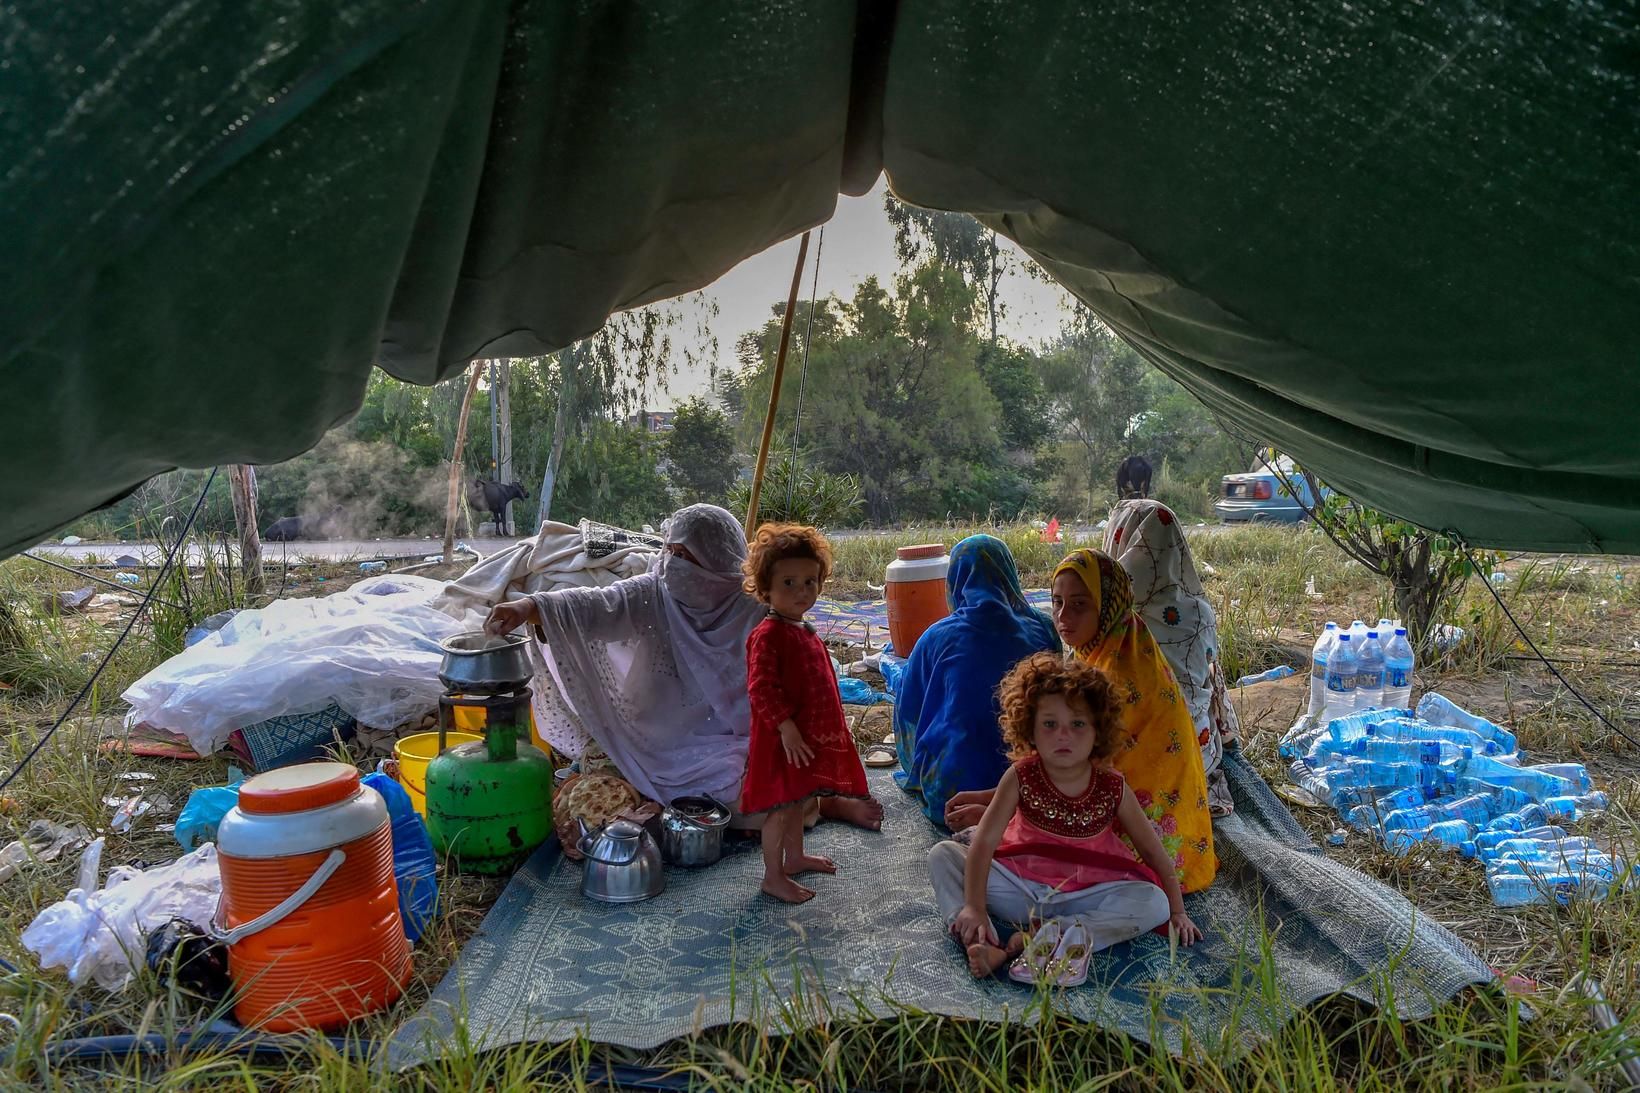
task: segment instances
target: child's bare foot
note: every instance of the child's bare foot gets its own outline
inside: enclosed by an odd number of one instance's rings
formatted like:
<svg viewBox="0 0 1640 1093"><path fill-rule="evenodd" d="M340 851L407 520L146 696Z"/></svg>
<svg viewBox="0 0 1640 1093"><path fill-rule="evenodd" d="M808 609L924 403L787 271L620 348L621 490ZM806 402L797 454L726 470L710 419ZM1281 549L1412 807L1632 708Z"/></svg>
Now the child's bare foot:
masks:
<svg viewBox="0 0 1640 1093"><path fill-rule="evenodd" d="M791 880L789 876L771 877L766 876L761 886L761 891L765 894L787 903L798 904L813 898L815 892Z"/></svg>
<svg viewBox="0 0 1640 1093"><path fill-rule="evenodd" d="M876 831L881 830L884 813L883 806L875 798L869 797L861 799L829 796L820 798L819 807L822 818L842 821L867 830Z"/></svg>
<svg viewBox="0 0 1640 1093"><path fill-rule="evenodd" d="M1023 951L1025 940L1023 933L1015 932L1007 941L1004 948L984 943L977 943L968 947L967 952L970 970L974 978L985 978L995 974L1005 963L1017 956Z"/></svg>
<svg viewBox="0 0 1640 1093"><path fill-rule="evenodd" d="M827 857L819 855L804 854L794 859L788 858L785 863L784 871L788 877L810 872L816 872L828 874L835 874L837 870L835 863Z"/></svg>

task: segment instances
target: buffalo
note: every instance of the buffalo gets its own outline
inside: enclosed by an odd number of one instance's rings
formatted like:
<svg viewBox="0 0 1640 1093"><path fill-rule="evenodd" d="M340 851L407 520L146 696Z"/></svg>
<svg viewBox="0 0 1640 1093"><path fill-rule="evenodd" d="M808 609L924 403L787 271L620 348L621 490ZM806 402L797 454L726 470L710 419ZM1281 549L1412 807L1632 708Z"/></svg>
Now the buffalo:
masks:
<svg viewBox="0 0 1640 1093"><path fill-rule="evenodd" d="M1116 486L1118 499L1148 498L1150 494L1152 473L1152 468L1146 459L1139 455L1128 455L1119 465L1116 475Z"/></svg>
<svg viewBox="0 0 1640 1093"><path fill-rule="evenodd" d="M477 481L477 486L482 495L482 508L491 513L499 536L506 537L510 534L507 529L507 507L512 501L525 499L529 496L527 491L516 481L505 484L480 477Z"/></svg>
<svg viewBox="0 0 1640 1093"><path fill-rule="evenodd" d="M262 540L272 542L284 542L327 538L334 534L342 513L339 509L322 516L288 516L280 518L262 532Z"/></svg>

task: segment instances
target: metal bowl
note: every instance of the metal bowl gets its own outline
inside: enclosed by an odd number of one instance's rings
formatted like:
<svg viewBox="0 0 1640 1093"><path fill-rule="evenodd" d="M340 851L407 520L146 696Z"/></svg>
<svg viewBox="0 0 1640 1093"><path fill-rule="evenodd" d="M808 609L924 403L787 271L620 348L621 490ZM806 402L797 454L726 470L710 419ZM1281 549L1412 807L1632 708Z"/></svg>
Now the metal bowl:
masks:
<svg viewBox="0 0 1640 1093"><path fill-rule="evenodd" d="M527 654L527 637L519 634L496 636L479 630L456 635L440 643L444 654L439 673L440 681L454 690L465 693L510 690L529 681L533 672Z"/></svg>

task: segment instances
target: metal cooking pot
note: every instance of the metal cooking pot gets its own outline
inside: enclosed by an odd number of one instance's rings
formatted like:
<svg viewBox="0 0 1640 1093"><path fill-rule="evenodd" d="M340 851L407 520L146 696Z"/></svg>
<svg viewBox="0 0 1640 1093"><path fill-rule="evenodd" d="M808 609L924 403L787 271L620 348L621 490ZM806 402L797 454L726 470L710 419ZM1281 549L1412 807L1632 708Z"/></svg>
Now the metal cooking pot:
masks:
<svg viewBox="0 0 1640 1093"><path fill-rule="evenodd" d="M586 898L611 903L637 902L653 897L664 890L666 881L661 854L654 841L642 826L629 820L617 819L595 831L589 830L584 821L576 820L582 833L577 847L585 857L581 882L581 893Z"/></svg>
<svg viewBox="0 0 1640 1093"><path fill-rule="evenodd" d="M688 867L706 866L717 862L722 854L723 833L731 818L731 809L710 796L687 796L676 799L662 811L658 819L660 848L665 861L671 864Z"/></svg>
<svg viewBox="0 0 1640 1093"><path fill-rule="evenodd" d="M527 638L519 634L496 636L478 630L458 634L440 643L444 653L439 673L440 682L459 693L482 693L514 689L531 679L532 670L527 654Z"/></svg>

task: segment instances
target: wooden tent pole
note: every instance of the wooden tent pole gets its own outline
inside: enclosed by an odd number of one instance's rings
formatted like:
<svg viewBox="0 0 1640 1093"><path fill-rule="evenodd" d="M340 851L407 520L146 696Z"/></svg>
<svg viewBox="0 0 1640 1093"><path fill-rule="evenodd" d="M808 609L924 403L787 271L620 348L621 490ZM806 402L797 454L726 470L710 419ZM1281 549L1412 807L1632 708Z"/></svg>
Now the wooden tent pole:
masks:
<svg viewBox="0 0 1640 1093"><path fill-rule="evenodd" d="M447 564L453 561L455 531L463 473L462 454L466 439L470 408L483 367L482 361L474 361L469 369L470 373L460 410L449 476L447 499L447 515L443 545L443 560Z"/></svg>
<svg viewBox="0 0 1640 1093"><path fill-rule="evenodd" d="M760 497L782 384L796 302L810 237L810 233L806 231L802 235L783 320L775 370L750 493L745 529L749 539L756 531Z"/></svg>

